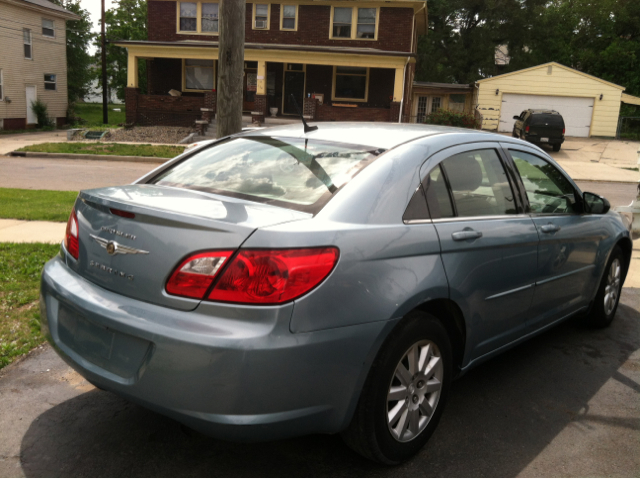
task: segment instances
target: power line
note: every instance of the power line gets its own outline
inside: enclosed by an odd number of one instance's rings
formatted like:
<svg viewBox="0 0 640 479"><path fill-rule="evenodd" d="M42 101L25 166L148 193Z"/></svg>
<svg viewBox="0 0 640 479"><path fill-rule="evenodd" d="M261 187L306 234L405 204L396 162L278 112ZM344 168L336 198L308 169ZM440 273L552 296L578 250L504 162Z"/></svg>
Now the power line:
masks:
<svg viewBox="0 0 640 479"><path fill-rule="evenodd" d="M0 18L0 21L6 21L22 25L26 25L36 27L42 27L42 25L40 24L35 24L18 21L5 18ZM68 28L65 23L65 30L77 33L87 33L86 31ZM89 31L88 33L95 36L96 34L93 33Z"/></svg>

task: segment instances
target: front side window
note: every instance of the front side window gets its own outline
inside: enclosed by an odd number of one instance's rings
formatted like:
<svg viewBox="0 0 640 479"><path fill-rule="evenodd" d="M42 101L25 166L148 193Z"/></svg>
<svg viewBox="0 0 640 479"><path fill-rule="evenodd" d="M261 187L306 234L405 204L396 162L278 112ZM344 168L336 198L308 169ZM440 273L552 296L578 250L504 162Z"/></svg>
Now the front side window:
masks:
<svg viewBox="0 0 640 479"><path fill-rule="evenodd" d="M202 3L201 10L201 32L214 33L218 34L219 28L219 7L218 3Z"/></svg>
<svg viewBox="0 0 640 479"><path fill-rule="evenodd" d="M490 216L512 214L516 214L516 206L508 177L496 151L492 149L483 149L457 154L443 161L442 165L448 180L457 216L462 217Z"/></svg>
<svg viewBox="0 0 640 479"><path fill-rule="evenodd" d="M376 39L378 12L378 8L332 7L332 21L330 37L338 39L343 38L350 39L371 40Z"/></svg>
<svg viewBox="0 0 640 479"><path fill-rule="evenodd" d="M55 91L56 89L56 75L54 74L44 74L44 89L47 90L51 90Z"/></svg>
<svg viewBox="0 0 640 479"><path fill-rule="evenodd" d="M44 36L51 37L55 37L54 22L51 20L46 19L42 19L42 35Z"/></svg>
<svg viewBox="0 0 640 479"><path fill-rule="evenodd" d="M184 69L185 89L188 90L212 90L214 87L214 60L208 60L186 59Z"/></svg>
<svg viewBox="0 0 640 479"><path fill-rule="evenodd" d="M269 4L254 4L254 23L253 25L254 29L269 29Z"/></svg>
<svg viewBox="0 0 640 479"><path fill-rule="evenodd" d="M32 53L32 43L31 30L29 29L23 29L24 56L25 59L31 59L33 58Z"/></svg>
<svg viewBox="0 0 640 479"><path fill-rule="evenodd" d="M281 30L297 30L297 5L282 5L281 14Z"/></svg>
<svg viewBox="0 0 640 479"><path fill-rule="evenodd" d="M194 2L179 2L180 15L179 22L179 30L185 32L197 32L197 20L198 4Z"/></svg>
<svg viewBox="0 0 640 479"><path fill-rule="evenodd" d="M354 67L336 66L334 69L334 79L333 100L367 101L368 85L369 72L368 68L362 67Z"/></svg>
<svg viewBox="0 0 640 479"><path fill-rule="evenodd" d="M531 154L519 151L509 150L524 185L530 207L530 212L542 214L564 214L573 213L576 202L575 190L569 181L557 168L541 158Z"/></svg>
<svg viewBox="0 0 640 479"><path fill-rule="evenodd" d="M326 203L335 192L375 159L381 151L371 147L296 138L275 138L263 136L254 136L231 139L204 150L165 171L149 183L199 190L273 204L297 210L313 212Z"/></svg>

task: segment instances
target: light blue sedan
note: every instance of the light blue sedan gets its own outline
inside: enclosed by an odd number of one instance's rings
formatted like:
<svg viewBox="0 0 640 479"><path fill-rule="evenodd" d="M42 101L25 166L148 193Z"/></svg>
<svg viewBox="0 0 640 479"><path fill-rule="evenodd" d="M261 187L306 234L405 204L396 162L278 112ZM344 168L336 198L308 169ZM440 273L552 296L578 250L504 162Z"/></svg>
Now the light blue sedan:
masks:
<svg viewBox="0 0 640 479"><path fill-rule="evenodd" d="M92 383L213 436L229 440L258 441L314 433L342 433L347 444L368 458L389 464L405 461L425 444L440 420L452 380L476 365L577 313L596 328L612 322L633 249L629 231L604 198L582 191L545 152L523 141L484 132L417 125L330 122L307 134L298 125L247 132L187 151L130 185L82 191L73 208L60 254L45 265L42 277L41 314L43 330L62 358Z"/></svg>

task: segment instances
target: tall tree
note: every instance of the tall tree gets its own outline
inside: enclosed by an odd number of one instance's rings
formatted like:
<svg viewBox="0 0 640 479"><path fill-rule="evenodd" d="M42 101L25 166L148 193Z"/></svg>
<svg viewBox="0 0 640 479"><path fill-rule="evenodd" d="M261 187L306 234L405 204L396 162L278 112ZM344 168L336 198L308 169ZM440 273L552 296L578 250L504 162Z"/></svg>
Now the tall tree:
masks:
<svg viewBox="0 0 640 479"><path fill-rule="evenodd" d="M92 57L87 51L90 44L95 35L91 32L92 25L89 12L81 7L80 0L53 0L53 2L74 13L82 17L78 20L70 21L66 20L66 40L67 74L68 92L69 102L72 103L82 98L89 92L92 79L91 65L92 61Z"/></svg>
<svg viewBox="0 0 640 479"><path fill-rule="evenodd" d="M105 12L106 35L108 42L119 40L147 40L147 4L146 0L115 0L113 7ZM123 101L125 97L124 90L127 84L127 50L107 42L107 78L109 90L114 91L119 99ZM95 72L99 85L102 85L102 69L99 61L101 53L100 41L96 39L97 52L94 60L98 65ZM146 61L139 61L139 86L142 91L146 91Z"/></svg>

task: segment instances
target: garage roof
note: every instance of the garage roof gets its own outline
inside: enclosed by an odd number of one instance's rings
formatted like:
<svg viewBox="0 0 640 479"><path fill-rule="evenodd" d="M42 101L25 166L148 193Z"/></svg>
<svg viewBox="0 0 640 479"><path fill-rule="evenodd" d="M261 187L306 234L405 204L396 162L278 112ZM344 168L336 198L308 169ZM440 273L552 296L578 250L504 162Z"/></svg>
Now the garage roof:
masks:
<svg viewBox="0 0 640 479"><path fill-rule="evenodd" d="M629 104L638 105L640 105L640 98L631 95L625 94L623 93L621 97L621 102Z"/></svg>
<svg viewBox="0 0 640 479"><path fill-rule="evenodd" d="M591 79L621 90L625 90L625 87L612 83L591 75L587 74L566 66L560 64L556 62L550 62L543 64L525 69L519 70L512 72L476 81L479 83L488 82L498 78L502 78L518 74L525 72L550 66L554 66Z"/></svg>

